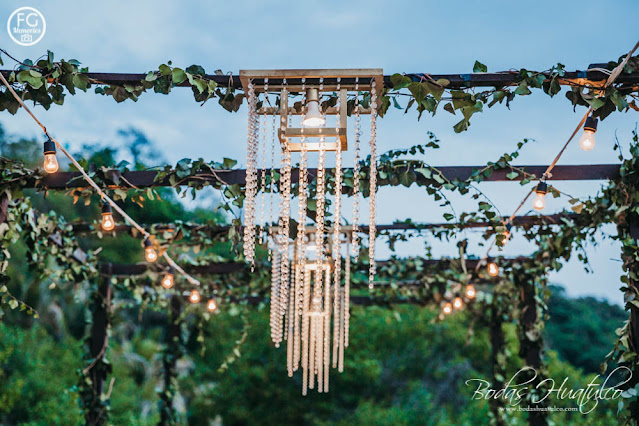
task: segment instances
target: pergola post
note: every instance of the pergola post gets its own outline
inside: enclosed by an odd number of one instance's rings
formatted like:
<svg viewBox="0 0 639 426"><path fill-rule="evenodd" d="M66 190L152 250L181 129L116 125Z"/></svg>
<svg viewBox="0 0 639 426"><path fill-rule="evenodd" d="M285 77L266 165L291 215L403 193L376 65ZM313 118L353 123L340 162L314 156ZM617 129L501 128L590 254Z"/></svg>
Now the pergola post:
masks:
<svg viewBox="0 0 639 426"><path fill-rule="evenodd" d="M166 331L166 345L164 350L162 362L163 364L163 387L160 394L160 425L165 425L176 424L178 420L173 404L178 385L177 380L177 361L182 355L182 313L183 305L180 295L173 295L170 300L168 319L168 325Z"/></svg>
<svg viewBox="0 0 639 426"><path fill-rule="evenodd" d="M520 375L522 383L533 379L527 386L530 391L527 395L527 401L522 401L522 404L527 403L531 409L545 406L544 402L538 403L543 391L536 387L544 380L545 376L542 366L543 352L543 341L542 334L544 322L541 307L538 302L538 282L540 278L534 272L526 271L524 263L522 268L516 270L514 276L516 285L520 290L519 332L518 333L520 346L519 354L524 362L524 367L529 369ZM547 425L547 411L528 411L528 421L531 426Z"/></svg>
<svg viewBox="0 0 639 426"><path fill-rule="evenodd" d="M111 293L110 277L100 276L97 288L91 296L91 327L90 334L86 340L86 346L88 350L87 358L90 363L82 372L80 387L80 394L87 424L96 425L102 425L108 423L108 398L104 398L104 383L107 376L111 371L111 367L104 360L108 346L108 331L110 324Z"/></svg>

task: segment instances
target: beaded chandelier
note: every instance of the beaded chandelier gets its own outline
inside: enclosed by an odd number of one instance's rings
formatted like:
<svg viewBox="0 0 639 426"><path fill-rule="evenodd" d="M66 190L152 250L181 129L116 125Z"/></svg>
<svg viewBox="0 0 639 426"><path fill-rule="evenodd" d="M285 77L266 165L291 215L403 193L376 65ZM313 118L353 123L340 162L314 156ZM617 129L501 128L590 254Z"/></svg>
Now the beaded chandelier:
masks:
<svg viewBox="0 0 639 426"><path fill-rule="evenodd" d="M248 132L245 199L244 204L244 256L254 266L256 242L264 243L268 237L264 207L267 195L272 206L277 176L275 168L279 168L279 214L270 213L271 223L278 223L271 230L269 252L272 262L271 337L276 346L287 339L287 369L290 377L301 365L303 372L303 395L315 387L315 377L319 393L328 391L328 380L331 314L333 318L333 366L343 370L343 349L348 346L348 299L350 272L350 257L359 255L359 241L361 158L361 115L370 114L369 231L369 287L372 287L375 270L375 226L377 178L376 161L376 125L378 100L383 84L382 69L359 69L355 70L274 70L240 71L240 77L248 103ZM348 149L348 126L349 114L354 123L354 142L352 226L342 226L342 152ZM327 202L327 161L335 161L333 202ZM297 229L291 233L292 195L297 195ZM269 118L271 126L270 179L267 185L267 154ZM345 280L342 285L342 249L344 245L346 262ZM317 158L316 175L309 167L310 157ZM300 162L298 177L292 172L293 160ZM275 149L275 133L279 139L280 150ZM334 123L328 124L327 116L335 116ZM309 216L313 217L315 224L308 224ZM279 152L279 165L276 160L275 151ZM332 222L325 221L327 216L334 218ZM262 167L257 169L260 155ZM298 185L292 188L295 179Z"/></svg>

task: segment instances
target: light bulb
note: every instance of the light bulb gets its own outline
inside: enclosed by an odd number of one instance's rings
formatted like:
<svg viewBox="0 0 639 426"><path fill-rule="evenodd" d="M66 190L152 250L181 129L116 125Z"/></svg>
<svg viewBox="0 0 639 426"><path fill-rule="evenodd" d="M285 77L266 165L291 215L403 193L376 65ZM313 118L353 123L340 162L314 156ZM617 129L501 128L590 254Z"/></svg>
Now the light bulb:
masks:
<svg viewBox="0 0 639 426"><path fill-rule="evenodd" d="M463 306L463 302L461 298L459 297L455 297L454 302L453 300L453 305L455 309L459 309Z"/></svg>
<svg viewBox="0 0 639 426"><path fill-rule="evenodd" d="M306 127L320 127L325 125L326 120L324 116L323 117L319 108L319 95L317 89L311 89L313 88L307 90L306 99L306 106L307 108L305 116L301 124Z"/></svg>
<svg viewBox="0 0 639 426"><path fill-rule="evenodd" d="M200 295L198 291L199 290L193 289L195 290L192 290L189 296L189 301L192 303L198 303L200 300Z"/></svg>
<svg viewBox="0 0 639 426"><path fill-rule="evenodd" d="M102 209L102 221L101 225L103 230L109 232L107 231L112 231L115 227L115 221L113 217L112 212L111 205L103 200Z"/></svg>
<svg viewBox="0 0 639 426"><path fill-rule="evenodd" d="M55 153L48 153L50 154L45 154L44 159L44 166L43 164L44 170L48 173L54 173L58 171L59 167L59 166Z"/></svg>
<svg viewBox="0 0 639 426"><path fill-rule="evenodd" d="M217 305L214 299L209 299L209 300L207 303L207 307L208 311L212 312L216 310L217 306Z"/></svg>
<svg viewBox="0 0 639 426"><path fill-rule="evenodd" d="M499 269L496 263L492 262L490 262L489 264L488 262L487 269L488 275L492 276L493 277L497 276L499 273Z"/></svg>
<svg viewBox="0 0 639 426"><path fill-rule="evenodd" d="M146 261L151 262L151 263L156 261L158 256L154 248L152 247L146 247L145 250L145 257Z"/></svg>
<svg viewBox="0 0 639 426"><path fill-rule="evenodd" d="M476 291L473 284L468 284L466 287L466 297L470 298L468 299L473 299L476 295Z"/></svg>
<svg viewBox="0 0 639 426"><path fill-rule="evenodd" d="M545 198L548 188L547 184L543 181L540 181L537 186L535 190L536 195L533 201L533 208L537 210L542 210L545 206Z"/></svg>
<svg viewBox="0 0 639 426"><path fill-rule="evenodd" d="M446 303L443 308L443 313L447 315L451 313L452 311L452 307L451 303Z"/></svg>
<svg viewBox="0 0 639 426"><path fill-rule="evenodd" d="M163 278L161 282L161 284L165 289L169 289L173 286L174 282L174 276L171 270L171 268Z"/></svg>
<svg viewBox="0 0 639 426"><path fill-rule="evenodd" d="M533 208L537 210L543 210L545 206L545 194L541 193L537 193L533 201Z"/></svg>
<svg viewBox="0 0 639 426"><path fill-rule="evenodd" d="M58 171L59 165L56 156L56 147L54 142L50 139L44 142L43 152L44 156L44 161L43 166L44 170L48 173L54 173Z"/></svg>
<svg viewBox="0 0 639 426"><path fill-rule="evenodd" d="M145 260L151 263L156 261L158 257L157 253L153 247L153 246L151 242L148 238L144 240L145 252Z"/></svg>
<svg viewBox="0 0 639 426"><path fill-rule="evenodd" d="M591 115L586 118L586 120L583 127L584 131L580 139L579 144L580 148L585 151L589 151L593 149L595 145L595 133L597 129L598 120Z"/></svg>
<svg viewBox="0 0 639 426"><path fill-rule="evenodd" d="M112 213L108 213L104 214L103 212L102 217L102 221L101 225L103 230L106 231L111 231L115 228L115 224Z"/></svg>
<svg viewBox="0 0 639 426"><path fill-rule="evenodd" d="M585 151L589 151L593 149L595 145L595 132L590 130L584 130L584 131L579 141L579 145L581 149Z"/></svg>

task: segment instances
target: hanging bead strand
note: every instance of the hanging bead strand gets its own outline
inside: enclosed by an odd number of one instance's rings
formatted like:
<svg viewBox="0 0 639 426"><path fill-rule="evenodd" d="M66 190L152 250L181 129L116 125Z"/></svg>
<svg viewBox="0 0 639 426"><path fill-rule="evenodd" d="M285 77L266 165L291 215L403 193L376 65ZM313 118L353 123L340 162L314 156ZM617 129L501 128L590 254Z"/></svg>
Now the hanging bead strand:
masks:
<svg viewBox="0 0 639 426"><path fill-rule="evenodd" d="M257 158L259 143L257 136L259 129L259 123L256 110L257 100L252 79L248 86L248 112L249 116L248 125L247 158L246 176L244 234L244 255L247 261L251 264L251 268L254 269L255 239L255 201L257 190Z"/></svg>
<svg viewBox="0 0 639 426"><path fill-rule="evenodd" d="M341 277L341 252L340 248L341 244L341 202L342 180L342 151L340 138L337 135L336 140L335 169L334 189L335 205L332 242L333 246L333 276L334 294L333 301L334 305L333 320L334 325L333 330L333 368L337 368L338 353L338 349L341 342L339 337L341 326L340 316L338 311L340 303L339 299L340 295ZM336 124L336 133L339 134L340 121L339 117L340 111L340 83L341 79L337 78Z"/></svg>
<svg viewBox="0 0 639 426"><path fill-rule="evenodd" d="M372 78L371 87L371 127L370 150L370 183L369 190L370 194L369 223L369 289L373 290L373 282L376 271L375 255L376 235L376 206L377 174L376 132L377 106L377 98L376 81Z"/></svg>
<svg viewBox="0 0 639 426"><path fill-rule="evenodd" d="M356 78L355 89L356 94L354 106L355 124L354 160L353 179L353 222L352 245L352 253L356 260L359 255L359 237L358 233L359 217L360 174L360 144L361 128L359 102L359 78Z"/></svg>
<svg viewBox="0 0 639 426"><path fill-rule="evenodd" d="M261 200L260 206L259 229L259 240L260 244L264 244L265 238L264 232L266 220L265 216L266 188L266 179L267 147L267 115L263 113L259 115L262 125L262 141L261 145L262 149L262 160L260 189L259 193ZM268 78L265 78L264 83L264 98L262 108L263 110L268 104Z"/></svg>

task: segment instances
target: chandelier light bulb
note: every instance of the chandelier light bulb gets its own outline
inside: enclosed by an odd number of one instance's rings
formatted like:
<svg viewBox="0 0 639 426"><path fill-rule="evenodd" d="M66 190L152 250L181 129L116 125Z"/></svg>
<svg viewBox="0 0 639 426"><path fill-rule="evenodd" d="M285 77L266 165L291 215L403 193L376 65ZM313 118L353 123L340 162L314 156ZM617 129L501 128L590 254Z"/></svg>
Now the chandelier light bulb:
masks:
<svg viewBox="0 0 639 426"><path fill-rule="evenodd" d="M107 203L102 204L102 218L101 225L103 230L108 232L113 230L115 227L115 221L113 217L111 206Z"/></svg>
<svg viewBox="0 0 639 426"><path fill-rule="evenodd" d="M44 147L43 151L44 155L44 160L43 167L46 173L54 173L58 171L59 167L58 161L56 157L56 150L55 143L50 139L44 142Z"/></svg>
<svg viewBox="0 0 639 426"><path fill-rule="evenodd" d="M199 302L200 300L200 294L198 290L194 289L195 290L192 290L189 296L189 301L194 304Z"/></svg>
<svg viewBox="0 0 639 426"><path fill-rule="evenodd" d="M174 279L173 268L171 267L163 278L161 282L161 285L166 289L170 289L174 284Z"/></svg>
<svg viewBox="0 0 639 426"><path fill-rule="evenodd" d="M319 94L317 89L310 88L312 89L307 89L306 98L306 108L307 108L305 116L302 122L303 126L308 127L320 127L324 126L326 121L325 117L321 113L319 106Z"/></svg>
<svg viewBox="0 0 639 426"><path fill-rule="evenodd" d="M453 305L455 309L459 309L463 306L463 302L460 296L457 297L456 296L453 302Z"/></svg>
<svg viewBox="0 0 639 426"><path fill-rule="evenodd" d="M217 305L214 299L209 299L209 300L207 303L207 307L208 311L212 312L216 310L217 309Z"/></svg>
<svg viewBox="0 0 639 426"><path fill-rule="evenodd" d="M533 201L533 208L540 211L544 209L545 205L545 198L547 191L547 184L541 180L537 186L535 190L535 197Z"/></svg>
<svg viewBox="0 0 639 426"><path fill-rule="evenodd" d="M498 275L499 273L499 268L496 263L491 261L491 262L488 263L487 268L487 272L489 276L494 277Z"/></svg>
<svg viewBox="0 0 639 426"><path fill-rule="evenodd" d="M597 119L591 116L586 119L584 126L584 131L579 141L579 145L581 149L585 151L589 151L593 149L595 145L595 134L597 130Z"/></svg>
<svg viewBox="0 0 639 426"><path fill-rule="evenodd" d="M158 257L157 253L153 247L152 243L149 239L145 239L144 241L145 251L145 257L146 261L152 263L156 261Z"/></svg>
<svg viewBox="0 0 639 426"><path fill-rule="evenodd" d="M443 308L443 313L446 315L450 314L452 311L452 304L450 303L446 303Z"/></svg>
<svg viewBox="0 0 639 426"><path fill-rule="evenodd" d="M473 284L469 284L466 286L466 290L465 293L467 298L472 299L476 296L476 291Z"/></svg>

